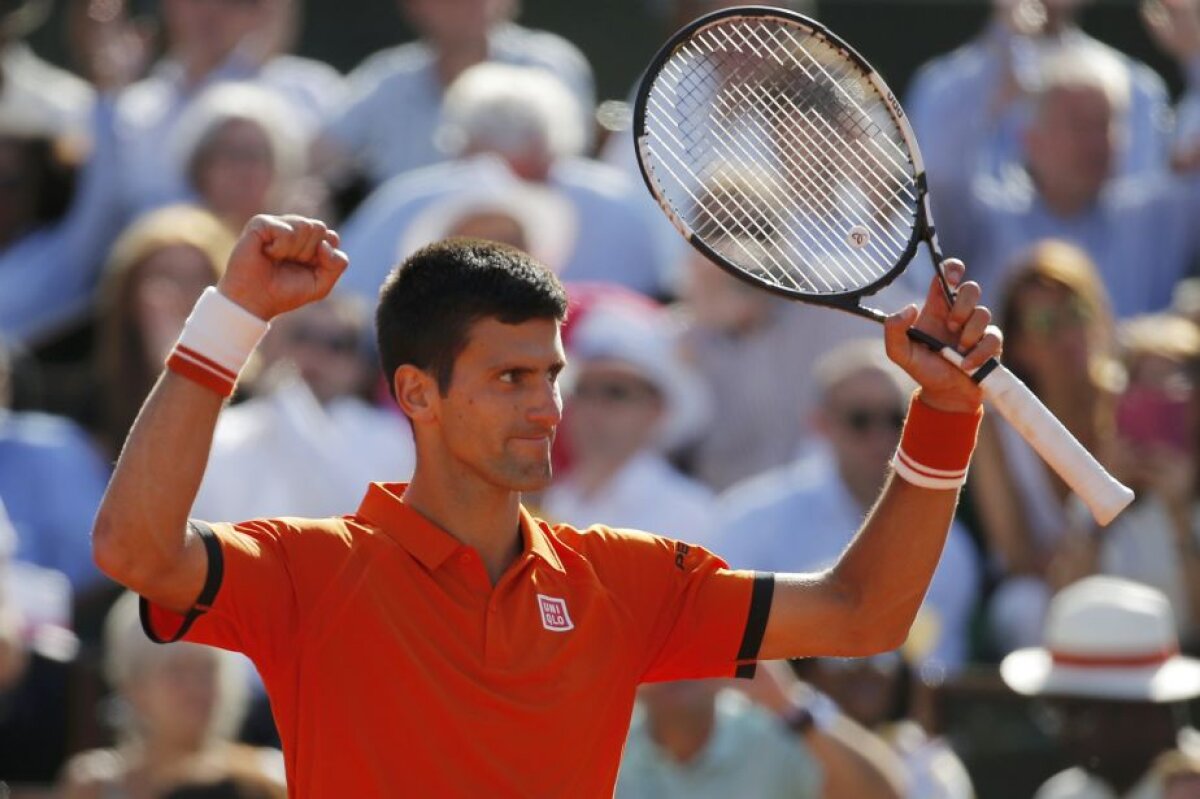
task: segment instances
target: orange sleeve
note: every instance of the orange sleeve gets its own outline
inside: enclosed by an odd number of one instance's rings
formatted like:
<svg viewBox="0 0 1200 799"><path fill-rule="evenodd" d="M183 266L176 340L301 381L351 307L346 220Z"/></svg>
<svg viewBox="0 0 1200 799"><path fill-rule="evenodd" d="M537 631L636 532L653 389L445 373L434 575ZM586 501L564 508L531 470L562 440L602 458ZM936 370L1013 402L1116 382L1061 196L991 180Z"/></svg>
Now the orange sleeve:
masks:
<svg viewBox="0 0 1200 799"><path fill-rule="evenodd" d="M314 572L310 563L324 560L324 567L317 572L327 574L336 570L336 562L328 560L335 550L323 545L323 521L306 528L304 520L277 519L228 524L210 524L194 520L189 523L205 544L209 562L207 581L194 608L185 615L177 614L142 599L142 622L147 635L159 644L181 639L245 653L263 671L295 652L298 635L311 594L320 586L308 585Z"/></svg>
<svg viewBox="0 0 1200 799"><path fill-rule="evenodd" d="M729 569L725 562L702 547L634 531L607 531L619 555L611 585L618 587L635 628L634 635L644 645L641 681L647 682L714 677L752 677L769 610L774 586L774 574Z"/></svg>

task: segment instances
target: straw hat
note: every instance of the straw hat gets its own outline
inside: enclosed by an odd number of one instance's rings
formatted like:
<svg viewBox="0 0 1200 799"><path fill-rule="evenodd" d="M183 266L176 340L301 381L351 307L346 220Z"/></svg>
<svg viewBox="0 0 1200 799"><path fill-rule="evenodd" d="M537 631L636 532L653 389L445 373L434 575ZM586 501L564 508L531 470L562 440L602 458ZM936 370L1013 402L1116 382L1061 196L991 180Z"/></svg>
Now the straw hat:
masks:
<svg viewBox="0 0 1200 799"><path fill-rule="evenodd" d="M1076 696L1115 700L1139 700L1160 703L1182 701L1200 695L1200 660L1180 655L1175 623L1168 599L1159 590L1117 577L1093 576L1075 583L1060 591L1051 601L1044 631L1044 646L1019 650L1008 655L1001 664L1001 675L1008 686L1022 694Z"/></svg>

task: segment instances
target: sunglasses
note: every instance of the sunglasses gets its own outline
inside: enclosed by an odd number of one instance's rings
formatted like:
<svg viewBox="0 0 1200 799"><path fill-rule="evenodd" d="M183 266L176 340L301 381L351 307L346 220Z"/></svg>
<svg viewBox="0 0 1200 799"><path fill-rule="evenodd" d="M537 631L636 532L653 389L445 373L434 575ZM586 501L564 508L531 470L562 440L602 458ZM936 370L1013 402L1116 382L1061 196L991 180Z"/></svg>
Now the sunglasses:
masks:
<svg viewBox="0 0 1200 799"><path fill-rule="evenodd" d="M585 379L577 382L572 391L572 397L579 400L610 404L634 404L658 398L661 394L654 386L647 382L633 380Z"/></svg>
<svg viewBox="0 0 1200 799"><path fill-rule="evenodd" d="M1043 337L1048 338L1064 330L1076 329L1089 323L1093 316L1091 309L1080 298L1073 298L1062 307L1038 309L1026 312L1021 317L1020 328L1028 332Z"/></svg>
<svg viewBox="0 0 1200 799"><path fill-rule="evenodd" d="M893 433L898 433L902 430L905 419L905 412L899 408L886 410L861 408L852 408L841 411L840 418L842 425L848 430L857 435L861 435L874 431Z"/></svg>

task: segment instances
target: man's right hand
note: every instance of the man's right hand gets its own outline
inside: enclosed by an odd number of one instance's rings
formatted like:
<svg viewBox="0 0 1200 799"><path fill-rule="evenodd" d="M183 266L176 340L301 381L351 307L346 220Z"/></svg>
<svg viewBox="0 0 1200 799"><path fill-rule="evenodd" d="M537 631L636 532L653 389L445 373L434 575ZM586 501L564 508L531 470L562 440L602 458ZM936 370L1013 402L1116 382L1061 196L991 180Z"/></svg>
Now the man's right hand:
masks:
<svg viewBox="0 0 1200 799"><path fill-rule="evenodd" d="M261 319L269 321L276 316L325 297L349 263L347 256L338 249L339 237L321 221L297 216L274 216L258 215L248 222L231 255L226 270L217 287L222 294Z"/></svg>

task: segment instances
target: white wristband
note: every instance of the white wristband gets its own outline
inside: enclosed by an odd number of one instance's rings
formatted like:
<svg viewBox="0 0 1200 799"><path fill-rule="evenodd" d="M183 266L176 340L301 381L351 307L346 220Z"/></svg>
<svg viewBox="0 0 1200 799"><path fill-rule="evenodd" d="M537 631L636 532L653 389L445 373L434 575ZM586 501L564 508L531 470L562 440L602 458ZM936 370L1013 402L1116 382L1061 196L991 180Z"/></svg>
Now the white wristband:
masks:
<svg viewBox="0 0 1200 799"><path fill-rule="evenodd" d="M232 394L242 368L269 327L269 323L256 316L223 295L213 286L204 291L187 320L179 339L167 360L167 368L224 396Z"/></svg>

